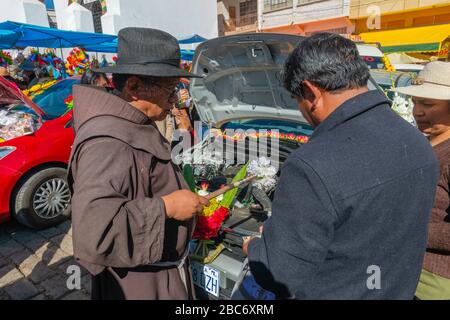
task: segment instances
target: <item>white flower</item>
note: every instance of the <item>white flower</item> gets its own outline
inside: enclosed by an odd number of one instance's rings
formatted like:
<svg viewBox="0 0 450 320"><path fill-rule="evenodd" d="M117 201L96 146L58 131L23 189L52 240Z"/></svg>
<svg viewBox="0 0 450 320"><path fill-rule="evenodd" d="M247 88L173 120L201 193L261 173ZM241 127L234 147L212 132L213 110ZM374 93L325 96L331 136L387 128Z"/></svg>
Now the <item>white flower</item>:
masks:
<svg viewBox="0 0 450 320"><path fill-rule="evenodd" d="M415 120L413 116L413 112L414 104L411 98L407 99L401 96L396 92L395 93L392 108L396 113L411 124L414 125L416 124Z"/></svg>
<svg viewBox="0 0 450 320"><path fill-rule="evenodd" d="M252 184L255 186L267 192L275 188L276 184L276 175L277 171L275 167L272 166L270 160L265 158L266 157L262 157L257 159L250 162L247 168L247 174L256 176L260 179L258 179Z"/></svg>

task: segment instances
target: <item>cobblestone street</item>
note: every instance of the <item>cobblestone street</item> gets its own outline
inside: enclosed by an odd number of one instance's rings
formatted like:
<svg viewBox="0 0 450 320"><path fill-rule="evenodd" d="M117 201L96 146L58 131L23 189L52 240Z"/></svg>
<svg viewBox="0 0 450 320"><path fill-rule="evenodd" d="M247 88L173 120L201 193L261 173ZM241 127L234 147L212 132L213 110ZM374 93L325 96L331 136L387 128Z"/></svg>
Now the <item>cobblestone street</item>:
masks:
<svg viewBox="0 0 450 320"><path fill-rule="evenodd" d="M81 268L81 289L69 290L66 283L69 276L66 272L69 265L77 265L73 258L72 237L70 221L66 221L56 227L38 231L26 228L14 222L5 223L0 225L0 300L21 300L25 299L38 300L85 300L90 298L90 277L85 270Z"/></svg>

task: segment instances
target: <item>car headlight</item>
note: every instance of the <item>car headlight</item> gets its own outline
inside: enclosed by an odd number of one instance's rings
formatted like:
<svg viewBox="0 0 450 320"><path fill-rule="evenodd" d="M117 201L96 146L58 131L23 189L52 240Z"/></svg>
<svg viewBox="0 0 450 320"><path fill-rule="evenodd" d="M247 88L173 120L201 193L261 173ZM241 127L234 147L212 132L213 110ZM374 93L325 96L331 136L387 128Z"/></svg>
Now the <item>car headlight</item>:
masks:
<svg viewBox="0 0 450 320"><path fill-rule="evenodd" d="M16 150L16 147L0 147L0 160L1 160L5 157L11 153Z"/></svg>

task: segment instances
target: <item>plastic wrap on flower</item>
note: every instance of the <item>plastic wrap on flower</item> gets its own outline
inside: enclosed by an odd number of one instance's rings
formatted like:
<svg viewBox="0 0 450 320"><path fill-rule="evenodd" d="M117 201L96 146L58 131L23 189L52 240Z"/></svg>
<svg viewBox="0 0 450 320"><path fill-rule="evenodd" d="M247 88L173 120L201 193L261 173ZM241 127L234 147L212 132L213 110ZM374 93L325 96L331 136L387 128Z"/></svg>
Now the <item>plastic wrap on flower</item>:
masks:
<svg viewBox="0 0 450 320"><path fill-rule="evenodd" d="M33 133L37 127L37 120L31 115L23 112L0 110L0 138L4 141L13 139L24 135Z"/></svg>
<svg viewBox="0 0 450 320"><path fill-rule="evenodd" d="M254 186L267 192L275 188L276 184L276 177L277 169L273 166L271 164L270 160L264 157L261 157L250 162L247 168L247 174L250 175L256 176L259 178L253 182Z"/></svg>

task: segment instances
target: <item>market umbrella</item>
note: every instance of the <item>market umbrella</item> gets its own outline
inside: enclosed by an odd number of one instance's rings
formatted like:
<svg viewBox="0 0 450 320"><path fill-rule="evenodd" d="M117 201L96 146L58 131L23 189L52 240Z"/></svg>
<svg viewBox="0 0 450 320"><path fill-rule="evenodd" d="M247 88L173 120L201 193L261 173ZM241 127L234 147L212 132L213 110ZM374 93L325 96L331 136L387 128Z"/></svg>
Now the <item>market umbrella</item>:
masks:
<svg viewBox="0 0 450 320"><path fill-rule="evenodd" d="M96 52L113 53L116 53L118 49L117 46L118 46L117 39L117 38L112 41L105 42L100 44L86 46L83 48L87 51Z"/></svg>
<svg viewBox="0 0 450 320"><path fill-rule="evenodd" d="M0 49L10 49L17 40L19 36L20 35L16 33L8 30L0 30Z"/></svg>
<svg viewBox="0 0 450 320"><path fill-rule="evenodd" d="M90 46L94 47L103 44L113 42L117 37L114 35L107 35L98 33L80 32L62 30L21 23L7 21L0 24L0 31L4 33L9 40L1 41L4 45L9 46L8 49L12 48L23 47L64 48L80 47L84 48ZM99 48L104 48L107 46L99 46ZM0 36L0 40L4 39ZM14 33L15 37L11 34Z"/></svg>
<svg viewBox="0 0 450 320"><path fill-rule="evenodd" d="M197 34L193 34L195 35L191 35L183 37L177 41L181 44L187 44L198 43L206 41L207 39L202 37Z"/></svg>

